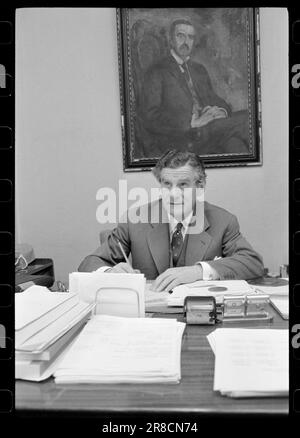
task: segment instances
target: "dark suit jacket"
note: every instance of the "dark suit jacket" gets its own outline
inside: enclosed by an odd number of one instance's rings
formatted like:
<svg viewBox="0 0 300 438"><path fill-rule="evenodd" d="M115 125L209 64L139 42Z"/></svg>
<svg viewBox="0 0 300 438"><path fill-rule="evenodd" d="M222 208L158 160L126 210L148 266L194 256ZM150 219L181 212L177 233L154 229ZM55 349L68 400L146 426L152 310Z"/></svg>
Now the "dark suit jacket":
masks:
<svg viewBox="0 0 300 438"><path fill-rule="evenodd" d="M185 257L185 264L189 266L201 261L208 261L210 265L216 269L222 279L250 279L264 275L262 259L252 248L239 231L239 225L235 216L223 209L205 202L204 207L205 214L203 231L196 234L189 234ZM89 272L106 265L111 266L124 261L121 251L117 243L117 238L122 243L124 250L128 255L131 251L133 268L138 269L149 279L153 279L170 267L170 246L169 225L165 220L165 213L160 200L142 207L141 210L149 212L150 207L152 213L151 220L147 223L133 223L129 220L125 223L120 223L109 235L104 243L92 254L86 257L78 268L79 271L85 271ZM214 260L215 256L223 257L219 260Z"/></svg>
<svg viewBox="0 0 300 438"><path fill-rule="evenodd" d="M167 135L169 139L173 137L177 138L191 131L191 123L193 102L191 93L184 76L174 58L170 55L150 68L145 76L143 92L143 104L141 110L146 127L152 134ZM214 92L208 73L204 66L198 63L192 61L188 61L189 70L199 102L203 107L208 105L213 106L215 105L226 109L229 115L231 110L228 104Z"/></svg>

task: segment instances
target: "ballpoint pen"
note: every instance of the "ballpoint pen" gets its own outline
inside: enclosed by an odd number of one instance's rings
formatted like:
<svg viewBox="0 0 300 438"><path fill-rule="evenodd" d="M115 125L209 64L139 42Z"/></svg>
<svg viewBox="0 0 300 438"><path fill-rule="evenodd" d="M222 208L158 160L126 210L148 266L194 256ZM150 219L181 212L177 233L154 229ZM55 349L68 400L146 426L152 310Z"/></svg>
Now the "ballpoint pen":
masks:
<svg viewBox="0 0 300 438"><path fill-rule="evenodd" d="M132 268L131 263L129 261L128 257L127 257L122 245L121 242L117 239L118 244L120 248L124 258L127 264Z"/></svg>

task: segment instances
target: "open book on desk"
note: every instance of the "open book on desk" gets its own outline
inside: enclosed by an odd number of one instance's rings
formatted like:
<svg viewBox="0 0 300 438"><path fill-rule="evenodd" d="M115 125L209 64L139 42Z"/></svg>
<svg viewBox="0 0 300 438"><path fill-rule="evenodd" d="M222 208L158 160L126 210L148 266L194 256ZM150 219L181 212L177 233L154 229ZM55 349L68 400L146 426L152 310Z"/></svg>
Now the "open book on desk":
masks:
<svg viewBox="0 0 300 438"><path fill-rule="evenodd" d="M288 330L270 329L247 329L221 328L214 331L207 336L215 355L214 391L220 391L222 395L233 397L255 397L278 396L287 396L289 387L289 348Z"/></svg>

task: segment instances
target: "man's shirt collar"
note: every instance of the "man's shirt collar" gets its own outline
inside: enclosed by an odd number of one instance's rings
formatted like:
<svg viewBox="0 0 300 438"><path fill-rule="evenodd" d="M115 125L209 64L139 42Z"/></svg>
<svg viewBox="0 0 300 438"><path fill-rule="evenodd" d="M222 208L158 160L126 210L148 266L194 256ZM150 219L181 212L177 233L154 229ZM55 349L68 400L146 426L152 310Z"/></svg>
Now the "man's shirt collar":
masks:
<svg viewBox="0 0 300 438"><path fill-rule="evenodd" d="M186 60L187 61L181 60L183 59L179 57L173 49L171 49L170 52L173 57L180 66L185 62L187 62L190 58L191 57L187 57Z"/></svg>
<svg viewBox="0 0 300 438"><path fill-rule="evenodd" d="M179 222L173 216L168 213L169 225L170 232L170 236L172 236L173 232L174 232L176 227ZM193 216L193 212L191 212L185 219L180 222L183 224L182 233L184 237Z"/></svg>

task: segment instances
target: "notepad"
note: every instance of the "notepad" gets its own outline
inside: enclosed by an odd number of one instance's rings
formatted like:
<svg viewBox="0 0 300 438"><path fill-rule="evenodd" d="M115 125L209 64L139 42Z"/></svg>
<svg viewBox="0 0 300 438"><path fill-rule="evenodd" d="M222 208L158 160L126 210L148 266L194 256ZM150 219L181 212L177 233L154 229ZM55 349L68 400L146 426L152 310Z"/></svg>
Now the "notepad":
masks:
<svg viewBox="0 0 300 438"><path fill-rule="evenodd" d="M180 360L181 354L181 342L185 324L173 319L125 318L105 315L96 315L90 320L63 359L55 373L55 382L59 384L76 383L178 383L181 376Z"/></svg>
<svg viewBox="0 0 300 438"><path fill-rule="evenodd" d="M289 344L288 335L288 330L266 329L225 329L221 328L216 330L208 336L209 341L215 353L214 391L218 391L223 395L231 397L244 397L287 396L289 387L289 355L288 348Z"/></svg>
<svg viewBox="0 0 300 438"><path fill-rule="evenodd" d="M145 316L145 285L146 281L143 274L119 273L104 273L95 271L91 273L83 272L74 272L69 275L69 288L70 292L78 294L83 301L90 303L96 303L96 313L118 316L136 317L138 316L142 317Z"/></svg>

